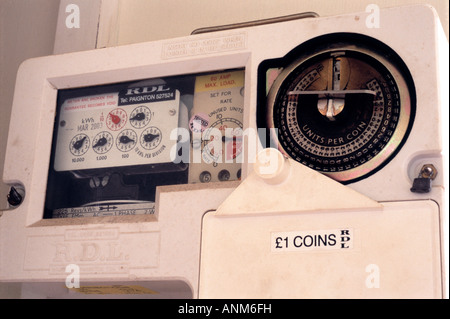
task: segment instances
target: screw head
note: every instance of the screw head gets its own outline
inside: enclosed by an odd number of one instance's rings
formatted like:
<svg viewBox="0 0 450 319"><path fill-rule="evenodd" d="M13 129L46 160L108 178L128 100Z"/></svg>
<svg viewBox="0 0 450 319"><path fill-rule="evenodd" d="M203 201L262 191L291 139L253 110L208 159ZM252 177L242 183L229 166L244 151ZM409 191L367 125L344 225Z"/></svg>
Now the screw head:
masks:
<svg viewBox="0 0 450 319"><path fill-rule="evenodd" d="M422 166L420 173L420 177L425 178L429 178L433 181L436 177L438 172L434 165L430 164L426 164Z"/></svg>

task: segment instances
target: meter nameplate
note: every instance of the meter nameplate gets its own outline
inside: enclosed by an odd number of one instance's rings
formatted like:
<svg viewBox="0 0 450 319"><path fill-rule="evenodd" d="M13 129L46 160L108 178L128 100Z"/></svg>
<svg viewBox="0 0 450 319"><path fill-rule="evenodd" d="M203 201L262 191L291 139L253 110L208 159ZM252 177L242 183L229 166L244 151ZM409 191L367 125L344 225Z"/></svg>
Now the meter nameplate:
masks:
<svg viewBox="0 0 450 319"><path fill-rule="evenodd" d="M126 89L120 92L80 97L68 99L62 104L60 117L57 124L58 128L54 167L56 171L62 171L150 164L164 163L171 162L170 149L176 144L176 140L170 140L171 130L178 127L178 118L180 103L180 91L162 85L156 86Z"/></svg>

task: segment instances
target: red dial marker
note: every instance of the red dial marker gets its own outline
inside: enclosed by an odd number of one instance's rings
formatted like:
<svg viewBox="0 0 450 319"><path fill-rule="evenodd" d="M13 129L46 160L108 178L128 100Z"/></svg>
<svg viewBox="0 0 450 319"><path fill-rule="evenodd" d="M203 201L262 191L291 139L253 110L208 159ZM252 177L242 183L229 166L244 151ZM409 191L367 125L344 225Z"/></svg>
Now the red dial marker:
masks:
<svg viewBox="0 0 450 319"><path fill-rule="evenodd" d="M119 124L121 120L120 117L114 114L110 114L112 122L115 124Z"/></svg>

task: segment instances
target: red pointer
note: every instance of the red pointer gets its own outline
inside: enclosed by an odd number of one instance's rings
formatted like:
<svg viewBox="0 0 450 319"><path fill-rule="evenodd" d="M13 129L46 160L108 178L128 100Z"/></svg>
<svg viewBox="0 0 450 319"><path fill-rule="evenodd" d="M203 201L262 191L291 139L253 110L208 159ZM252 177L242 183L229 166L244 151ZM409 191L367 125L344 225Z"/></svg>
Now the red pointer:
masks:
<svg viewBox="0 0 450 319"><path fill-rule="evenodd" d="M116 115L112 114L110 114L112 122L117 125L118 124L120 123L120 117Z"/></svg>

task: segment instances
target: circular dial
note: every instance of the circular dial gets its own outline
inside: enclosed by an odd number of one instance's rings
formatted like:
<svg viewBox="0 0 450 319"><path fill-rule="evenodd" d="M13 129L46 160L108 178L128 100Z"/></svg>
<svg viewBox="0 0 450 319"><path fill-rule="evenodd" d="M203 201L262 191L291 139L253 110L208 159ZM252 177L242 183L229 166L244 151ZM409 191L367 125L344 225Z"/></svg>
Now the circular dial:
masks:
<svg viewBox="0 0 450 319"><path fill-rule="evenodd" d="M136 108L135 108L130 115L130 119L129 119L132 126L138 129L145 127L150 122L151 116L151 112L149 108L145 106L140 106Z"/></svg>
<svg viewBox="0 0 450 319"><path fill-rule="evenodd" d="M125 125L127 121L127 114L123 109L117 108L108 113L106 120L106 124L107 126L110 130L115 131L122 129Z"/></svg>
<svg viewBox="0 0 450 319"><path fill-rule="evenodd" d="M111 148L113 144L113 136L108 132L104 131L99 133L94 137L92 144L92 147L95 152L99 154L103 154L109 151Z"/></svg>
<svg viewBox="0 0 450 319"><path fill-rule="evenodd" d="M137 135L134 131L130 129L126 129L119 133L119 134L116 139L116 145L119 150L123 152L127 152L134 148L137 142Z"/></svg>
<svg viewBox="0 0 450 319"><path fill-rule="evenodd" d="M211 124L204 134L202 143L203 143L202 157L206 163L217 162L221 163L226 161L227 162L231 161L237 157L242 151L242 124L239 120L232 118L222 118Z"/></svg>
<svg viewBox="0 0 450 319"><path fill-rule="evenodd" d="M152 126L147 128L142 132L140 139L140 143L144 149L149 150L151 150L157 147L160 143L162 139L162 134L160 130L156 127Z"/></svg>
<svg viewBox="0 0 450 319"><path fill-rule="evenodd" d="M284 70L274 83L268 96L268 124L270 128L277 129L279 149L287 155L305 165L321 172L341 182L346 182L361 178L381 165L393 154L407 134L408 125L412 122L410 97L407 84L398 68L383 56L367 49L340 43L299 59Z"/></svg>
<svg viewBox="0 0 450 319"><path fill-rule="evenodd" d="M79 134L75 136L74 136L70 142L69 147L70 152L74 155L76 156L80 156L84 154L88 151L90 145L90 141L88 136L85 134Z"/></svg>

